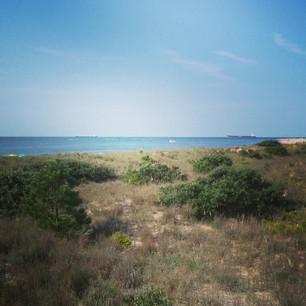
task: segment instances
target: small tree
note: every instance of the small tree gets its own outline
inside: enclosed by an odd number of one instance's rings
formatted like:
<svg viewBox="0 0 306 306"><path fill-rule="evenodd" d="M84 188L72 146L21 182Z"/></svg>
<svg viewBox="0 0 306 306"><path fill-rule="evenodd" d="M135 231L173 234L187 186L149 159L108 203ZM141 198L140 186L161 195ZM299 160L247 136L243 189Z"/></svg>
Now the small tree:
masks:
<svg viewBox="0 0 306 306"><path fill-rule="evenodd" d="M81 206L81 200L77 192L72 189L68 184L64 169L58 161L47 164L38 172L33 175L31 182L26 189L22 206L24 212L34 218L42 226L46 228L51 228L60 234L65 236L72 237L84 230L90 222L90 218L86 214L85 210Z"/></svg>

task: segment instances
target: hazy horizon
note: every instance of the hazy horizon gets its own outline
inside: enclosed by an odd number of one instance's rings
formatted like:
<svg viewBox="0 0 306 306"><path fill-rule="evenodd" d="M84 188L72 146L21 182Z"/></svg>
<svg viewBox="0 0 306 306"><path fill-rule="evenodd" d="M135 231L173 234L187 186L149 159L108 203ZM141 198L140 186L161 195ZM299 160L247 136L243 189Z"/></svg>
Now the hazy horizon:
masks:
<svg viewBox="0 0 306 306"><path fill-rule="evenodd" d="M302 137L306 135L306 35L306 2L295 0L291 2L243 0L202 1L198 0L185 1L173 0L154 1L120 0L77 0L29 1L3 0L0 6L0 136L42 136L66 137L82 135L107 135L101 137L222 137L228 134L247 135L253 133L259 137Z"/></svg>

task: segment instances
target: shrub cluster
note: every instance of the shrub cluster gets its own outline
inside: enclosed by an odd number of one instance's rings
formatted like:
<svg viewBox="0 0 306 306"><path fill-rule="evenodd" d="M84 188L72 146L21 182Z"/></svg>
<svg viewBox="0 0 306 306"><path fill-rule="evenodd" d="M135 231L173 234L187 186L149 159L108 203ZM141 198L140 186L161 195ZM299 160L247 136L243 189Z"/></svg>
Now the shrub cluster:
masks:
<svg viewBox="0 0 306 306"><path fill-rule="evenodd" d="M32 176L30 184L26 186L21 205L22 214L23 213L30 216L37 221L39 225L45 228L50 228L58 233L67 237L72 237L84 231L90 223L90 219L82 206L82 202L77 192L73 190L65 174L65 168L58 162L50 162Z"/></svg>
<svg viewBox="0 0 306 306"><path fill-rule="evenodd" d="M288 152L286 148L279 142L275 140L267 140L260 142L258 145L262 147L264 147L266 153L269 154L273 155L284 156L288 155Z"/></svg>
<svg viewBox="0 0 306 306"><path fill-rule="evenodd" d="M198 181L196 182L179 184L177 185L170 185L165 187L161 187L160 190L159 196L159 200L162 204L166 206L177 205L179 206L190 203L193 199L197 198L199 194L201 191L201 183L202 182Z"/></svg>
<svg viewBox="0 0 306 306"><path fill-rule="evenodd" d="M18 169L0 173L0 212L1 216L13 216L19 214L23 214L28 215L35 219L40 225L46 228L51 228L57 232L68 237L76 235L86 228L90 221L82 207L82 203L77 192L73 190L73 187L84 181L92 180L95 181L103 181L114 176L113 171L104 167L93 167L88 164L69 161L58 160L35 164Z"/></svg>
<svg viewBox="0 0 306 306"><path fill-rule="evenodd" d="M6 172L1 172L0 175L0 216L7 216L11 217L17 214L20 210L20 206L24 193L26 187L30 183L31 175L28 173L18 169L18 170Z"/></svg>
<svg viewBox="0 0 306 306"><path fill-rule="evenodd" d="M142 157L142 161L138 169L129 169L122 179L131 184L139 184L154 183L171 182L178 179L185 179L187 176L182 175L178 167L168 167L167 165L161 164L154 160L148 156Z"/></svg>
<svg viewBox="0 0 306 306"><path fill-rule="evenodd" d="M207 216L212 216L216 214L230 216L252 215L258 217L268 217L278 210L285 206L285 200L283 196L283 191L281 187L275 184L266 181L254 170L245 168L241 169L236 169L232 168L220 175L220 172L209 178L200 193L198 197L193 204L194 213L196 217L201 218Z"/></svg>
<svg viewBox="0 0 306 306"><path fill-rule="evenodd" d="M83 182L91 181L96 182L102 182L111 179L115 178L115 175L113 169L103 166L92 166L91 164L87 163L68 160L60 160L60 164L70 185L74 186L78 185Z"/></svg>
<svg viewBox="0 0 306 306"><path fill-rule="evenodd" d="M220 152L214 152L209 155L202 158L196 161L194 161L193 166L194 170L201 173L206 173L212 170L217 167L222 166L230 166L232 165L232 161L230 157L226 156L224 153Z"/></svg>
<svg viewBox="0 0 306 306"><path fill-rule="evenodd" d="M161 203L167 206L174 205L180 205L188 203L192 204L194 215L199 219L216 215L235 216L239 216L246 215L260 217L267 217L272 216L274 212L286 206L286 201L283 195L283 189L279 186L264 180L259 173L254 170L246 168L237 169L223 166L216 169L204 180L203 179L193 183L161 188L159 198Z"/></svg>

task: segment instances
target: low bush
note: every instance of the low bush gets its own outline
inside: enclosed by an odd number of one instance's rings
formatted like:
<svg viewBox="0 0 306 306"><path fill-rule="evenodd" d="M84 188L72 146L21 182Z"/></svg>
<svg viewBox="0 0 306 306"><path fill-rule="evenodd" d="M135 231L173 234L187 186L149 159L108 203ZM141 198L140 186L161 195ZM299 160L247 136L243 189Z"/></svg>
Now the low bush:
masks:
<svg viewBox="0 0 306 306"><path fill-rule="evenodd" d="M96 167L89 164L66 160L55 160L57 161L40 162L31 164L21 168L7 170L0 173L0 215L13 217L18 214L24 214L29 215L37 221L42 226L46 228L51 228L59 233L69 237L75 236L86 228L90 221L82 207L82 203L77 192L71 189L82 182L91 181L99 182L114 178L114 173L112 169L102 166Z"/></svg>
<svg viewBox="0 0 306 306"><path fill-rule="evenodd" d="M163 290L157 289L153 289L155 290L150 290L141 294L138 296L134 297L132 302L131 305L134 306L171 306L172 304L170 300L164 292Z"/></svg>
<svg viewBox="0 0 306 306"><path fill-rule="evenodd" d="M257 151L249 149L250 150L243 150L239 152L239 155L243 157L249 158L262 159L262 156Z"/></svg>
<svg viewBox="0 0 306 306"><path fill-rule="evenodd" d="M160 189L159 198L160 203L166 206L177 205L181 205L186 204L194 199L198 197L198 196L201 191L201 185L198 181L193 183L185 183L177 185L170 185L165 187L161 187Z"/></svg>
<svg viewBox="0 0 306 306"><path fill-rule="evenodd" d="M275 140L267 140L260 142L258 145L265 148L265 152L268 154L282 156L284 156L288 155L288 152L286 148L279 142Z"/></svg>
<svg viewBox="0 0 306 306"><path fill-rule="evenodd" d="M209 178L201 191L198 198L193 203L194 214L198 218L202 218L208 216L220 215L233 216L250 215L258 217L269 217L278 210L286 207L286 201L283 195L283 189L279 186L264 180L255 170L247 169L232 169L215 174L215 178Z"/></svg>
<svg viewBox="0 0 306 306"><path fill-rule="evenodd" d="M122 179L131 184L139 184L154 183L171 182L177 179L185 179L186 177L182 175L178 167L168 167L167 165L161 164L154 160L148 156L144 156L138 169L129 169Z"/></svg>
<svg viewBox="0 0 306 306"><path fill-rule="evenodd" d="M25 188L24 194L21 205L22 213L30 216L37 221L39 225L45 228L50 228L58 233L67 237L74 237L86 230L91 220L87 215L83 207L81 206L82 202L77 193L69 185L65 175L64 168L62 168L59 162L50 162L43 167L40 171L33 175L29 184Z"/></svg>
<svg viewBox="0 0 306 306"><path fill-rule="evenodd" d="M232 165L232 161L230 157L226 156L224 153L220 152L215 152L211 154L200 159L196 161L194 161L193 166L194 170L201 173L206 173L220 166L230 166Z"/></svg>
<svg viewBox="0 0 306 306"><path fill-rule="evenodd" d="M111 179L115 178L115 175L113 169L103 166L93 166L87 163L68 160L60 160L59 163L62 170L67 179L68 183L73 186L76 186L83 182L89 181L98 182L102 182Z"/></svg>
<svg viewBox="0 0 306 306"><path fill-rule="evenodd" d="M24 195L26 188L37 174L51 167L49 165L56 163L53 161L46 162L37 162L17 169L3 170L0 174L0 215L11 216L20 212L20 204ZM82 182L90 181L101 182L115 177L114 171L110 168L102 166L91 166L90 164L77 162L68 160L57 160L56 162L58 170L69 186L73 187L78 185Z"/></svg>
<svg viewBox="0 0 306 306"><path fill-rule="evenodd" d="M182 184L174 186L163 187L160 191L159 201L164 205L168 206L173 205L182 205L187 203L191 203L193 208L193 213L197 218L210 217L217 215L234 216L243 216L241 215L260 217L270 217L276 212L287 207L287 201L283 195L283 187L266 181L254 170L246 168L238 169L222 166L210 172L210 174L206 179L187 184Z"/></svg>
<svg viewBox="0 0 306 306"><path fill-rule="evenodd" d="M302 210L295 210L290 212L286 212L282 214L278 220L267 222L267 226L270 231L274 233L289 234L306 234L306 209Z"/></svg>
<svg viewBox="0 0 306 306"><path fill-rule="evenodd" d="M11 217L17 214L20 210L20 204L23 197L25 188L29 182L28 176L23 171L19 170L4 172L0 173L0 216L9 216Z"/></svg>
<svg viewBox="0 0 306 306"><path fill-rule="evenodd" d="M128 236L121 232L116 232L112 234L111 239L121 247L124 248L129 248L131 246L132 242L128 237Z"/></svg>

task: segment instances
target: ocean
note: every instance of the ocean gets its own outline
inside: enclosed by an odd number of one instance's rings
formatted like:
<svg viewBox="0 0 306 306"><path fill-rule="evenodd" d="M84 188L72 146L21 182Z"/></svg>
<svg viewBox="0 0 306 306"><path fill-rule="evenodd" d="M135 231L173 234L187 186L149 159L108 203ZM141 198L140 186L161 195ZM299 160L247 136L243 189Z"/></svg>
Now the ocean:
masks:
<svg viewBox="0 0 306 306"><path fill-rule="evenodd" d="M216 137L0 137L0 156L12 154L20 156L51 154L62 153L97 153L123 151L137 151L142 150L146 151L155 150L167 150L171 149L203 147L208 148L226 148L238 146L245 146L254 144L266 139L273 139L271 138L238 138Z"/></svg>

